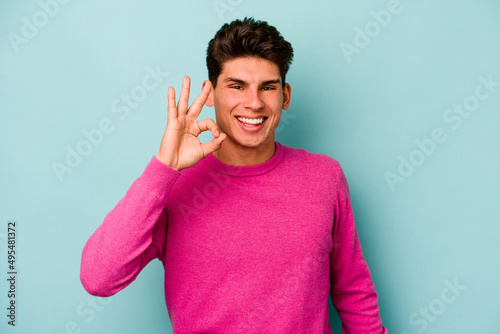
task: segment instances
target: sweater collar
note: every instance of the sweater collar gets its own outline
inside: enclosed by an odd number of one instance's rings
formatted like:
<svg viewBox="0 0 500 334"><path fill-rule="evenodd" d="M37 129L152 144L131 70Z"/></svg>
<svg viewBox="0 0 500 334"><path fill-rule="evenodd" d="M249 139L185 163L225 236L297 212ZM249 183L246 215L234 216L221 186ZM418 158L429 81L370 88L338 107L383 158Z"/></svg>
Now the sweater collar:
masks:
<svg viewBox="0 0 500 334"><path fill-rule="evenodd" d="M212 154L209 155L202 160L206 165L220 173L231 176L252 176L266 173L278 166L281 161L283 157L283 146L279 142L275 141L275 151L273 156L268 160L262 163L256 165L244 166L237 166L229 165L220 161Z"/></svg>

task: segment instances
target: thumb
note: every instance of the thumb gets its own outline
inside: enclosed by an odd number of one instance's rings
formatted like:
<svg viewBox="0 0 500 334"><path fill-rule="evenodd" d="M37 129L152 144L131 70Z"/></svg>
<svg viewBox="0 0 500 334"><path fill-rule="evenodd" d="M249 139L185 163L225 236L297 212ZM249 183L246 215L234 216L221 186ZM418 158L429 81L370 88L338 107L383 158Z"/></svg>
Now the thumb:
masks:
<svg viewBox="0 0 500 334"><path fill-rule="evenodd" d="M204 153L204 157L205 157L220 149L222 145L222 142L226 139L227 135L224 133L220 133L219 137L215 138L208 142L204 144L202 144L202 148Z"/></svg>

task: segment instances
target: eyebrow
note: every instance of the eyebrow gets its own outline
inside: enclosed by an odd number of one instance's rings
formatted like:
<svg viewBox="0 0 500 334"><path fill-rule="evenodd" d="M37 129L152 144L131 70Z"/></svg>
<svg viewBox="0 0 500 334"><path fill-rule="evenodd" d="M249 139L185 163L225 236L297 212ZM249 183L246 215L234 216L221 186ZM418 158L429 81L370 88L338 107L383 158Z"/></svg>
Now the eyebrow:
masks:
<svg viewBox="0 0 500 334"><path fill-rule="evenodd" d="M225 79L224 82L232 82L239 83L243 85L249 85L249 83L241 79L233 78L230 77ZM268 80L264 81L261 83L259 84L262 85L279 84L281 80L279 79L271 79L273 80Z"/></svg>

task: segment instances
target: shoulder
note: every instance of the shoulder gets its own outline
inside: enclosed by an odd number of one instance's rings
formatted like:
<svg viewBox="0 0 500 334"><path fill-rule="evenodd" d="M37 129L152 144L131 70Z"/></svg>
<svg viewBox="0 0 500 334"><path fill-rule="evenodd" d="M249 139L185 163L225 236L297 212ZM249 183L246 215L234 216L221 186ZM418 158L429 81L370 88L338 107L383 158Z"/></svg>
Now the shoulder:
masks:
<svg viewBox="0 0 500 334"><path fill-rule="evenodd" d="M306 150L302 148L295 148L283 145L282 144L284 152L284 158L287 164L293 166L302 172L310 174L311 173L329 179L338 181L342 177L343 173L340 163L334 158L322 153L312 152Z"/></svg>

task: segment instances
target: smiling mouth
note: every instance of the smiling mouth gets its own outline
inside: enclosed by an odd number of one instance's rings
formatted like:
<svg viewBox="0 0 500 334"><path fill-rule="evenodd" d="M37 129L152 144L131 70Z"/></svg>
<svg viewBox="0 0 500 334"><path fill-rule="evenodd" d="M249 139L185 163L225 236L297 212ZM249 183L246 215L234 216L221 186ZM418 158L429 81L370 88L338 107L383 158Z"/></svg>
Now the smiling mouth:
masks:
<svg viewBox="0 0 500 334"><path fill-rule="evenodd" d="M251 127L255 127L260 125L269 117L251 118L253 119L241 117L236 116L236 117L238 121L246 126Z"/></svg>

